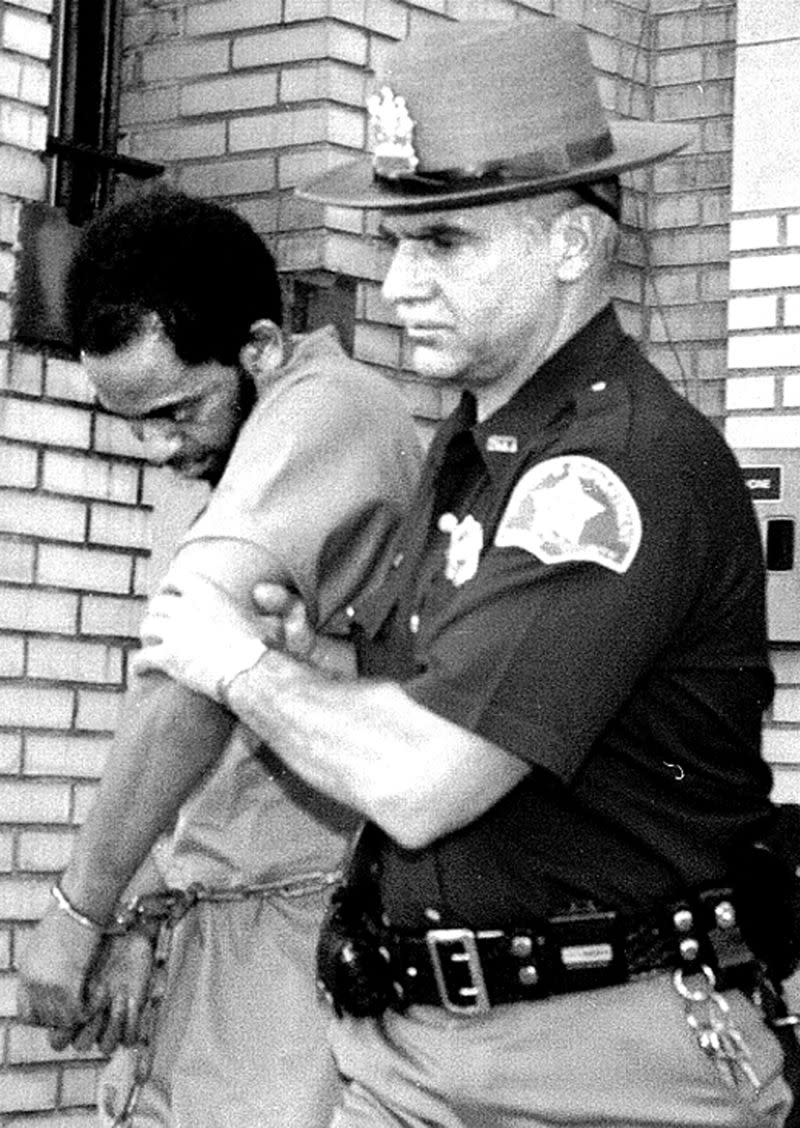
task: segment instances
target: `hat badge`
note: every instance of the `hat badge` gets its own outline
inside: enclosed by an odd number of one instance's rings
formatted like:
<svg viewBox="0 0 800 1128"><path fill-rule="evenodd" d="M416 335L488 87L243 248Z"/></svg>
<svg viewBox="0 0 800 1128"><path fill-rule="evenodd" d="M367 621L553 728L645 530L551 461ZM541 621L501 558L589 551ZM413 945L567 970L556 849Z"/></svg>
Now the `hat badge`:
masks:
<svg viewBox="0 0 800 1128"><path fill-rule="evenodd" d="M391 180L414 173L419 162L413 144L412 138L415 125L408 111L405 100L402 96L394 94L390 87L384 85L378 94L372 95L367 102L369 117L370 145L373 155L372 162L375 176Z"/></svg>

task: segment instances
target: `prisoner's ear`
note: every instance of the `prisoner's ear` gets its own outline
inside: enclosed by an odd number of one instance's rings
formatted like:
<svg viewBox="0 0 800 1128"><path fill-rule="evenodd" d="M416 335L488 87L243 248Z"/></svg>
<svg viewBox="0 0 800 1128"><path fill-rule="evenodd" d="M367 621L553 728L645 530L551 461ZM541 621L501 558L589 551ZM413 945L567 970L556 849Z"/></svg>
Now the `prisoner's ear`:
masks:
<svg viewBox="0 0 800 1128"><path fill-rule="evenodd" d="M282 329L269 319L261 319L251 324L248 342L240 349L239 358L241 366L254 380L258 382L270 377L283 364L284 354L284 340Z"/></svg>

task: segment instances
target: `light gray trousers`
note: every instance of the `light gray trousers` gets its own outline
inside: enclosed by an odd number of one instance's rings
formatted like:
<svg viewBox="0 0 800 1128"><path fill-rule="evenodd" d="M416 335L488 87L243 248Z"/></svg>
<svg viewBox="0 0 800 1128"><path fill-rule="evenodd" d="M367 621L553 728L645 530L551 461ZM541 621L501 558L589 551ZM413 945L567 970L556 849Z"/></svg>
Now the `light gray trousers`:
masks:
<svg viewBox="0 0 800 1128"><path fill-rule="evenodd" d="M731 1020L744 1038L760 1087L743 1080L737 1087L727 1082L712 1058L702 1050L686 1019L685 1005L667 972L617 987L498 1007L481 1016L461 1017L433 1007L414 1007L405 1015L389 1012L379 1020L346 1018L333 1022L332 1041L336 1061L348 1082L330 1128L644 1128L781 1128L792 1098L781 1076L782 1052L760 1011L737 991L726 995Z"/></svg>

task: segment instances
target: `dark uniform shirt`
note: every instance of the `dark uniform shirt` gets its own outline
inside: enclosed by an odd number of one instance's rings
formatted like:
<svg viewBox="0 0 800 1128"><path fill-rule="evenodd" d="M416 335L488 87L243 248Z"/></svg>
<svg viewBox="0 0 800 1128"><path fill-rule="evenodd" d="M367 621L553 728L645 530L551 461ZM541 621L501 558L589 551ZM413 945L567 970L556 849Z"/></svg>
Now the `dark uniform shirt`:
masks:
<svg viewBox="0 0 800 1128"><path fill-rule="evenodd" d="M443 925L508 926L584 904L634 911L679 893L685 886L721 878L731 834L767 812L772 775L760 756L761 715L774 689L766 651L763 565L758 529L741 472L718 431L646 361L608 307L558 352L492 417L477 425L469 394L433 443L416 500L398 535L393 562L379 591L355 610L362 673L399 679L415 701L529 762L531 771L520 784L474 822L421 850L406 850L378 833L383 908L396 927L425 928L438 913Z"/></svg>

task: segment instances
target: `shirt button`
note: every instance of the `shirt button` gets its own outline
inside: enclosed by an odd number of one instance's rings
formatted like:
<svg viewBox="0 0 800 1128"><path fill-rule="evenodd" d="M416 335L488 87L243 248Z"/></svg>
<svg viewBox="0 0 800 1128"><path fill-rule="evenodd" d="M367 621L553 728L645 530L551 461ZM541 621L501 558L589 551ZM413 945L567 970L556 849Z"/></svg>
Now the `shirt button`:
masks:
<svg viewBox="0 0 800 1128"><path fill-rule="evenodd" d="M420 617L416 612L410 616L409 623L409 628L411 633L414 634L418 633L420 624Z"/></svg>
<svg viewBox="0 0 800 1128"><path fill-rule="evenodd" d="M591 390L595 392L600 392L605 390L607 386L606 382L601 380L596 382L591 385Z"/></svg>

